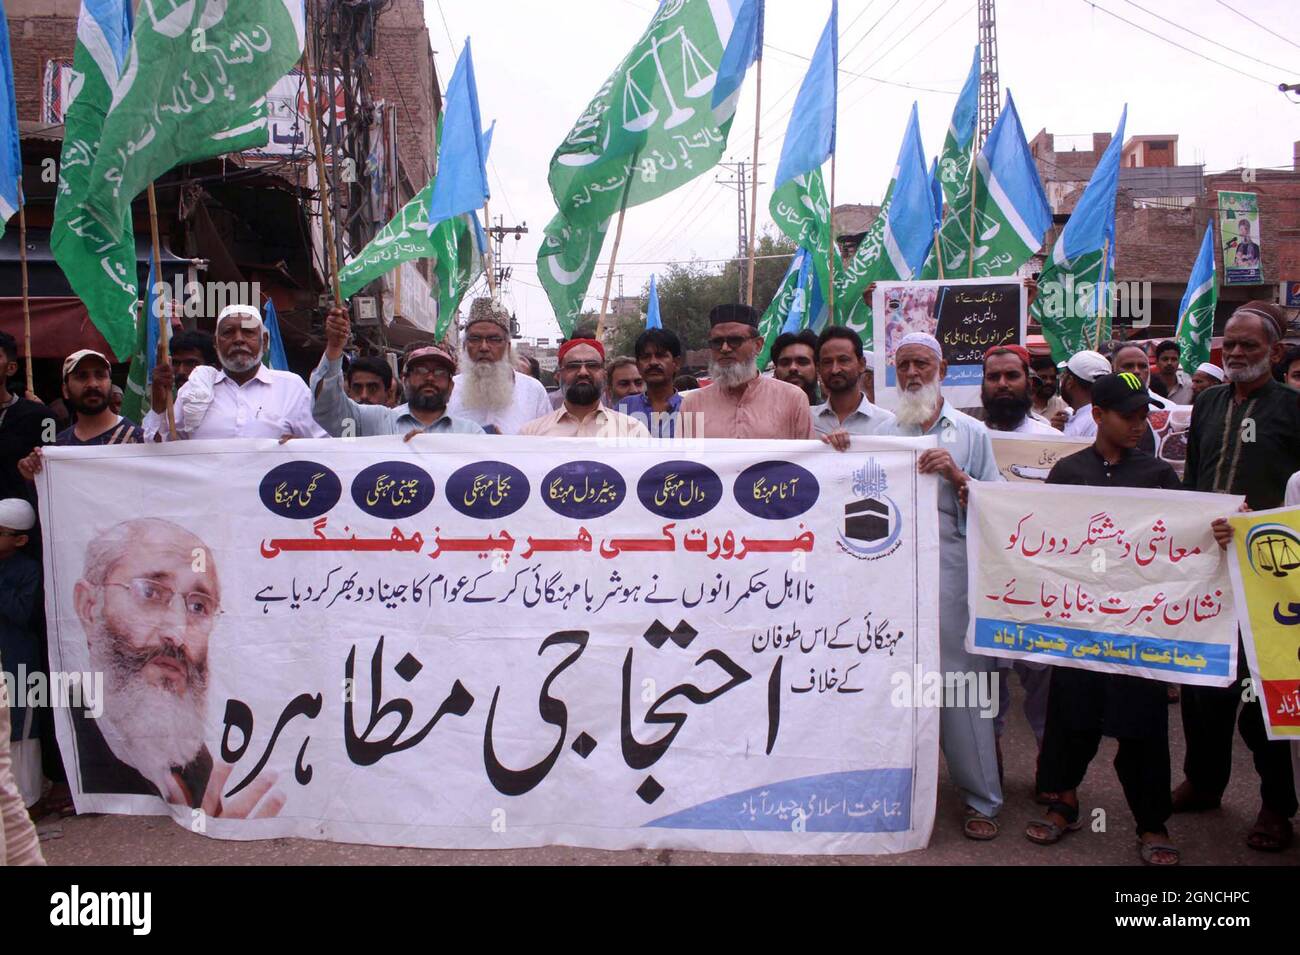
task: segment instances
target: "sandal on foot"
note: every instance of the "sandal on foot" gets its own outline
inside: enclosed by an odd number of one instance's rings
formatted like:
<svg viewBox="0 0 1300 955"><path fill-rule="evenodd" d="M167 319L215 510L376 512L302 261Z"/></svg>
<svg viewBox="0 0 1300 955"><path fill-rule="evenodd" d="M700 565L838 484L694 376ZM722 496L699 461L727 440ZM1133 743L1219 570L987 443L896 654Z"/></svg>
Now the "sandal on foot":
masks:
<svg viewBox="0 0 1300 955"><path fill-rule="evenodd" d="M1027 826L1025 831L1026 839L1040 845L1052 845L1060 841L1067 833L1077 831L1082 827L1083 823L1080 818L1080 810L1078 806L1071 806L1059 801L1054 801L1047 806L1047 813L1058 815L1067 822L1064 827L1046 818L1033 820Z"/></svg>
<svg viewBox="0 0 1300 955"><path fill-rule="evenodd" d="M1166 841L1146 842L1138 838L1138 848L1141 859L1146 864L1156 866L1171 866L1180 864L1180 850ZM1157 861L1155 855L1161 852L1172 854L1174 858L1170 861ZM1164 837L1167 841L1168 836Z"/></svg>
<svg viewBox="0 0 1300 955"><path fill-rule="evenodd" d="M1257 851L1270 852L1281 852L1290 846L1295 835L1290 820L1282 818L1262 808L1254 824L1247 835L1246 842L1248 847Z"/></svg>
<svg viewBox="0 0 1300 955"><path fill-rule="evenodd" d="M963 825L963 832L966 837L976 841L989 841L995 839L999 832L999 825L995 818L988 816L972 807L967 807L965 811L965 817ZM991 827L991 832L982 831L981 823L986 824Z"/></svg>

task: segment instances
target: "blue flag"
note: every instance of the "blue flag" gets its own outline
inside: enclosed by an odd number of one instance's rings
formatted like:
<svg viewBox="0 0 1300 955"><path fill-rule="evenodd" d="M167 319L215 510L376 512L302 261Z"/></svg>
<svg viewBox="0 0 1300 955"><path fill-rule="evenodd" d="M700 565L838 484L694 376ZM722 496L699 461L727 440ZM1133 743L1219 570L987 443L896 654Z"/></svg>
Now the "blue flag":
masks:
<svg viewBox="0 0 1300 955"><path fill-rule="evenodd" d="M836 125L838 41L837 34L837 0L833 0L831 14L817 46L791 112L791 118L786 132L774 185L777 190L786 182L820 167L835 150Z"/></svg>
<svg viewBox="0 0 1300 955"><path fill-rule="evenodd" d="M762 57L763 39L764 0L742 0L742 5L736 16L732 31L718 68L712 98L712 108L717 109L719 105L736 93L742 84L749 66Z"/></svg>
<svg viewBox="0 0 1300 955"><path fill-rule="evenodd" d="M2 0L0 0L0 236L4 234L5 222L18 211L22 166L11 53L7 17Z"/></svg>
<svg viewBox="0 0 1300 955"><path fill-rule="evenodd" d="M1089 182L1056 243L1053 255L1071 261L1085 253L1100 250L1108 237L1113 239L1116 197L1127 110L1125 105L1116 133L1095 168Z"/></svg>
<svg viewBox="0 0 1300 955"><path fill-rule="evenodd" d="M159 288L154 263L151 256L145 303L144 319L146 324L147 336L146 354L147 360L147 381L151 380L156 363L160 332L159 325L159 312L163 304L158 297Z"/></svg>
<svg viewBox="0 0 1300 955"><path fill-rule="evenodd" d="M980 63L980 46L976 43L971 67L960 93L950 121L949 134L959 149L968 149L976 131L978 111L978 96L981 72Z"/></svg>
<svg viewBox="0 0 1300 955"><path fill-rule="evenodd" d="M646 318L646 329L662 328L659 301L657 293L656 276L652 273L650 282Z"/></svg>
<svg viewBox="0 0 1300 955"><path fill-rule="evenodd" d="M434 186L431 194L428 216L430 234L439 222L482 207L490 195L486 170L487 152L482 129L470 44L467 38L447 89L443 123L443 131Z"/></svg>
<svg viewBox="0 0 1300 955"><path fill-rule="evenodd" d="M884 249L899 280L911 280L919 272L934 240L934 196L931 177L925 165L919 130L918 109L914 102L897 162L891 201L887 211L883 237Z"/></svg>
<svg viewBox="0 0 1300 955"><path fill-rule="evenodd" d="M1180 363L1184 371L1192 375L1200 364L1209 360L1217 295L1214 249L1214 224L1212 220L1206 230L1198 256L1191 272L1186 290L1179 307L1176 337L1180 346Z"/></svg>
<svg viewBox="0 0 1300 955"><path fill-rule="evenodd" d="M268 296L264 309L264 324L269 336L269 347L262 360L272 369L285 371L289 370L287 358L280 330L278 324L278 318L273 301Z"/></svg>
<svg viewBox="0 0 1300 955"><path fill-rule="evenodd" d="M795 333L806 327L819 331L825 323L829 315L817 276L812 252L806 248L801 247L797 251L788 272L797 272L796 285L782 333Z"/></svg>

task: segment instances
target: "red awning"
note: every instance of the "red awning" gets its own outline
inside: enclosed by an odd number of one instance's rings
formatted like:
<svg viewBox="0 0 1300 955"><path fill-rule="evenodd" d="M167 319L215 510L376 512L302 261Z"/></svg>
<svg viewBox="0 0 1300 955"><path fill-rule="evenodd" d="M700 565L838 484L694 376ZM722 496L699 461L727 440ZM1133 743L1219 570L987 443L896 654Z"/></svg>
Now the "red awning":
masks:
<svg viewBox="0 0 1300 955"><path fill-rule="evenodd" d="M88 313L81 300L75 297L36 297L30 299L32 342L32 358L62 359L78 349L90 348L112 356L106 341L90 320ZM0 297L0 330L11 334L18 343L20 351L24 351L24 321L21 297ZM117 356L120 362L129 360L129 356Z"/></svg>

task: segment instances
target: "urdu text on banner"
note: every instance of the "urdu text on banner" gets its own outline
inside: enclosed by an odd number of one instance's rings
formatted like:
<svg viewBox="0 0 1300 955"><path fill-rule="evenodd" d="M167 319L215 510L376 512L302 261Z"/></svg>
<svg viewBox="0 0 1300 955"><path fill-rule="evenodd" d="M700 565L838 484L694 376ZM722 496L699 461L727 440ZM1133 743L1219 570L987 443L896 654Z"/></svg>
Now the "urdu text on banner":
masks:
<svg viewBox="0 0 1300 955"><path fill-rule="evenodd" d="M894 676L938 669L936 478L916 474L915 459L933 439L870 439L841 455L816 442L580 440L443 436L320 441L197 441L155 446L48 449L39 487L53 670L105 675L99 715L65 705L55 711L59 738L78 811L161 814L211 836L241 839L298 837L420 847L501 848L556 844L792 853L905 852L927 844L936 805L938 710L893 705Z"/></svg>

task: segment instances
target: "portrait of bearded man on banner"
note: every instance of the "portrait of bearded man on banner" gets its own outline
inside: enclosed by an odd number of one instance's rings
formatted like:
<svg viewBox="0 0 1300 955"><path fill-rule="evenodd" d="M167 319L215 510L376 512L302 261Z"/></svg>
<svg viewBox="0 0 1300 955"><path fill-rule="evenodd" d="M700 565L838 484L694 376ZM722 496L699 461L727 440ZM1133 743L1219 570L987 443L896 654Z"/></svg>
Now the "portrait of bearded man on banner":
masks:
<svg viewBox="0 0 1300 955"><path fill-rule="evenodd" d="M84 570L73 591L74 610L86 635L90 669L104 675L103 714L94 720L79 709L72 710L82 792L158 795L170 803L200 809L212 816L250 818L278 815L285 796L274 788L275 774L265 774L227 803L221 796L231 766L216 765L205 743L210 640L220 617L221 587L214 556L203 540L176 524L156 517L123 521L91 540L86 549Z"/></svg>

